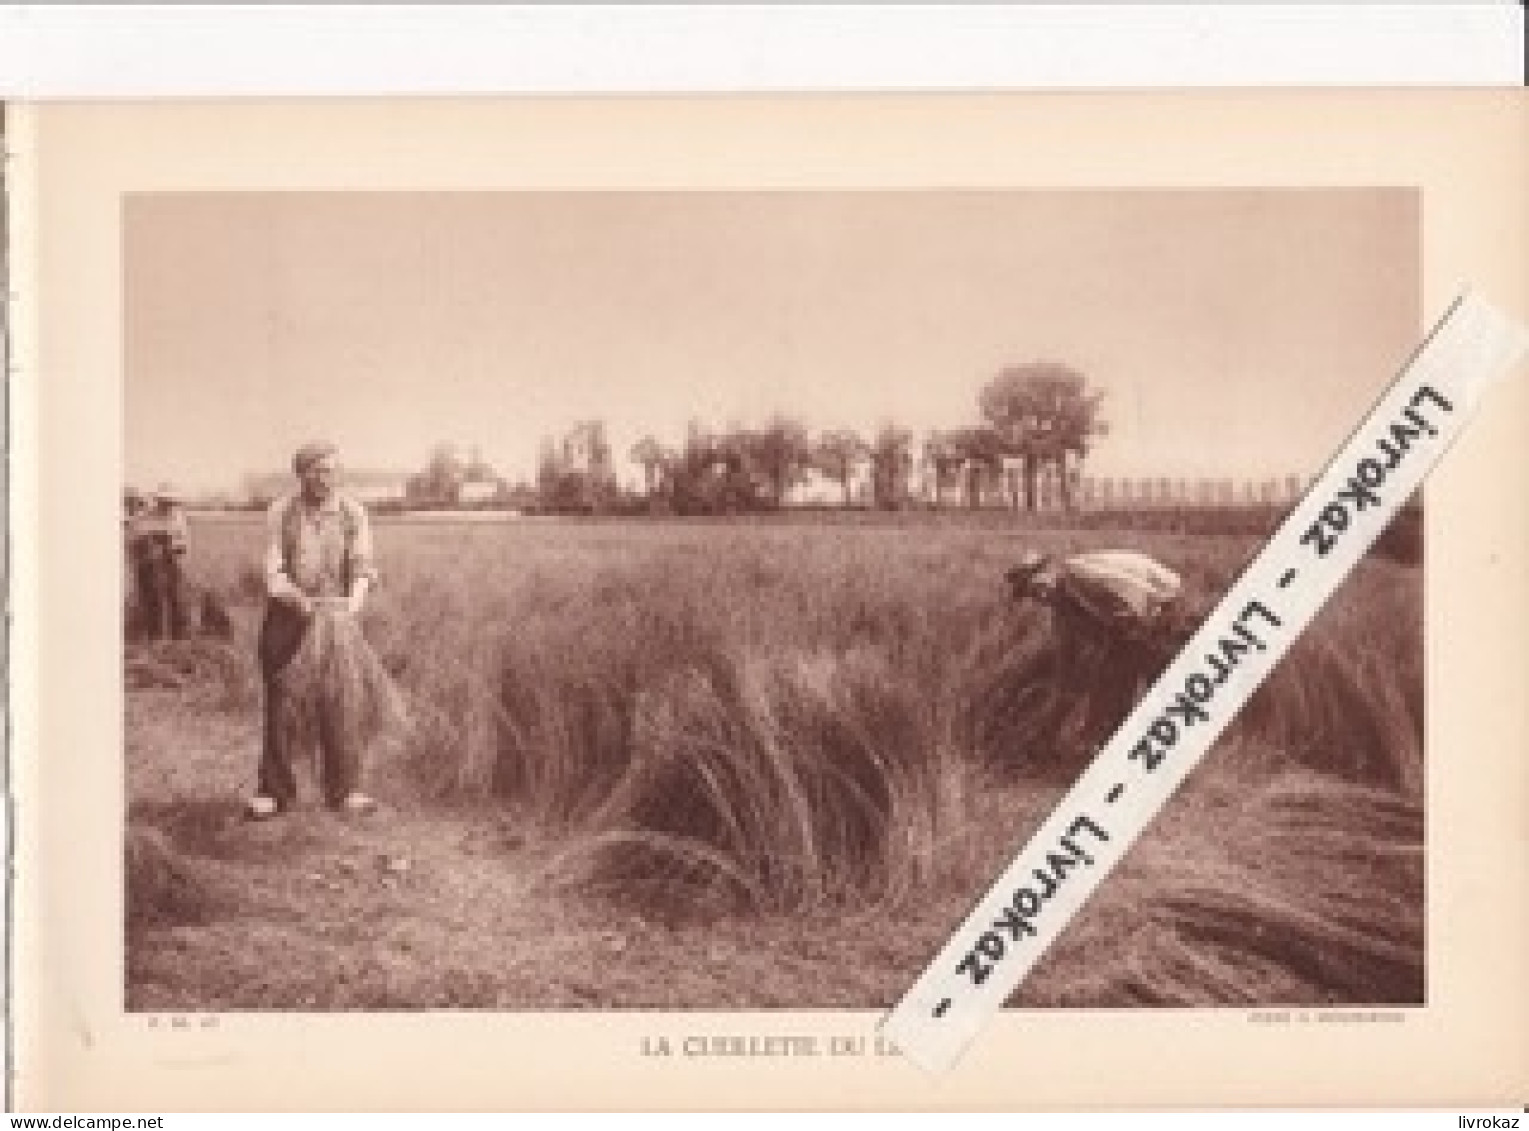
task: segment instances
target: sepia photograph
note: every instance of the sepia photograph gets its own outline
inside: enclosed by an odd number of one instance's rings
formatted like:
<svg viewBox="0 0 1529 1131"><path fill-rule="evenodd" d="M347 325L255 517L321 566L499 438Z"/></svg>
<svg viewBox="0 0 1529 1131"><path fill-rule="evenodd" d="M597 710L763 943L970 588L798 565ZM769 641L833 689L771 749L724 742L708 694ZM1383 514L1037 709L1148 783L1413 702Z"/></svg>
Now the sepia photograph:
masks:
<svg viewBox="0 0 1529 1131"><path fill-rule="evenodd" d="M1524 322L1522 101L1493 91L1159 93L57 102L6 109L7 191L14 193L16 634L14 773L16 1105L40 1111L1109 1110L1512 1103L1527 1045L1522 763L1529 516L1518 503L1529 385L1501 381L1431 469L1385 495L1387 520L1352 523L1341 552L1363 557L1309 621L1287 609L1310 572L1269 604L1286 628L1236 673L1262 682L1153 777L1100 775L1164 694L1151 685L1248 585L1282 521L1320 506L1371 410L1463 292ZM955 1064L936 1074L895 1020L998 881L1088 784L1129 784L1115 818L1159 789L1143 831L1100 818L1112 841L1065 891L1014 988Z"/></svg>
<svg viewBox="0 0 1529 1131"><path fill-rule="evenodd" d="M894 1002L1232 583L1402 365L1423 331L1422 208L1415 187L350 191L132 191L121 198L122 382L123 995L128 1012L877 1010ZM1026 1010L1426 1006L1424 514L1412 500L1008 1004Z"/></svg>

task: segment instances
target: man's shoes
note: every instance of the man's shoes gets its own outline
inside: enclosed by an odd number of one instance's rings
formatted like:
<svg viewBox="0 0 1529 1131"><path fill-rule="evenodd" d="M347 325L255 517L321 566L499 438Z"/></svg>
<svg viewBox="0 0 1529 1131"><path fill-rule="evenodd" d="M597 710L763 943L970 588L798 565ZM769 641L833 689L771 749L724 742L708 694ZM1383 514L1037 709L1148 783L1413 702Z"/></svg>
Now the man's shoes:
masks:
<svg viewBox="0 0 1529 1131"><path fill-rule="evenodd" d="M279 803L273 798L263 795L257 795L249 800L246 805L245 812L246 819L253 821L262 821L271 819L279 815L281 811Z"/></svg>
<svg viewBox="0 0 1529 1131"><path fill-rule="evenodd" d="M375 812L377 808L377 803L374 799L359 791L353 791L345 796L338 807L343 814L356 816L369 814Z"/></svg>
<svg viewBox="0 0 1529 1131"><path fill-rule="evenodd" d="M284 809L277 800L267 795L256 795L246 803L244 814L246 819L252 821L264 821L279 816ZM370 814L377 810L378 804L374 799L358 791L353 791L342 799L334 808L342 814L356 816Z"/></svg>

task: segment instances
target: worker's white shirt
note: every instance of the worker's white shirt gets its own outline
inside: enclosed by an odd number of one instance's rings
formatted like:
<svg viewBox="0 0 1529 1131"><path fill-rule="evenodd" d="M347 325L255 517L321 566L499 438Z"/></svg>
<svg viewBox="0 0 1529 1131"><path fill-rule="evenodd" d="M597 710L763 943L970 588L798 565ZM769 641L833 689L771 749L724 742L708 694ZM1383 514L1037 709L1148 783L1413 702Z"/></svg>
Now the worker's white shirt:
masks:
<svg viewBox="0 0 1529 1131"><path fill-rule="evenodd" d="M1177 574L1146 554L1127 550L1110 550L1084 553L1069 557L1057 564L1058 580L1087 604L1102 612L1110 605L1118 603L1136 617L1150 619L1179 594L1183 582Z"/></svg>

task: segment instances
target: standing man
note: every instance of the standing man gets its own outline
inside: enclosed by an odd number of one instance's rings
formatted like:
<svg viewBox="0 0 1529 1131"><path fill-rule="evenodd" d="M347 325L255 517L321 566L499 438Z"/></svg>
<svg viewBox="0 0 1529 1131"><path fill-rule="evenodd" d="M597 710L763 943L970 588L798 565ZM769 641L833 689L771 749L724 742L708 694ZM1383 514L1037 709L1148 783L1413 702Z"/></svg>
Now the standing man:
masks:
<svg viewBox="0 0 1529 1131"><path fill-rule="evenodd" d="M190 621L186 603L183 564L188 545L187 525L179 493L168 484L164 484L148 498L131 491L127 493L125 531L126 551L133 575L136 613L135 629L149 640L184 639L189 633Z"/></svg>
<svg viewBox="0 0 1529 1131"><path fill-rule="evenodd" d="M143 637L152 638L160 622L158 581L155 570L153 546L148 533L148 499L136 489L128 488L124 495L124 550L128 568L129 616L126 634L129 639Z"/></svg>
<svg viewBox="0 0 1529 1131"><path fill-rule="evenodd" d="M190 621L187 600L184 562L188 551L189 533L181 493L168 483L160 485L155 494L152 539L157 561L157 575L160 588L158 606L163 622L156 626L156 634L179 640L186 639L189 634Z"/></svg>
<svg viewBox="0 0 1529 1131"><path fill-rule="evenodd" d="M279 676L298 650L318 606L340 604L348 615L358 615L376 578L369 518L361 503L337 491L337 449L329 442L312 442L297 450L292 461L298 489L274 501L267 513L267 540L263 569L269 600L259 636L258 652L264 687L264 735L257 794L249 801L247 813L253 820L271 818L295 803L297 790L290 739L284 727L284 689ZM321 720L320 735L323 794L328 807L355 814L373 811L376 803L360 790L362 752L333 720Z"/></svg>
<svg viewBox="0 0 1529 1131"><path fill-rule="evenodd" d="M1049 609L1054 686L1054 726L1059 746L1075 756L1088 757L1108 738L1184 642L1190 627L1181 602L1182 582L1177 574L1148 555L1133 551L1107 549L1061 558L1030 552L1005 574L1015 601L1041 603ZM1073 708L1082 699L1082 722L1070 726Z"/></svg>

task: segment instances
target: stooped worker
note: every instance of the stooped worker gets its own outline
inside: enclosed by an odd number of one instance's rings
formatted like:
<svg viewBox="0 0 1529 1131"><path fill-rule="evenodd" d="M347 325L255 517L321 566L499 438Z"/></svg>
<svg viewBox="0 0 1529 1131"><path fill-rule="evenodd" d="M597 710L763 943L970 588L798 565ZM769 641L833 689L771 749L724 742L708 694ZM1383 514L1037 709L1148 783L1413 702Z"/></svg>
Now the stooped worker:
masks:
<svg viewBox="0 0 1529 1131"><path fill-rule="evenodd" d="M329 442L313 442L300 447L291 461L298 487L269 506L263 571L269 600L259 634L258 654L264 688L264 731L256 795L248 802L247 815L255 820L270 818L293 806L297 795L292 734L286 725L285 700L292 692L281 675L298 652L320 609L335 609L351 617L358 616L376 579L369 518L362 504L337 490L337 448ZM360 789L362 751L355 737L335 718L316 719L323 797L328 807L352 814L371 813L377 804Z"/></svg>
<svg viewBox="0 0 1529 1131"><path fill-rule="evenodd" d="M1175 572L1146 554L1125 550L1103 550L1062 557L1029 552L1004 574L1016 602L1043 604L1050 612L1050 654L1054 684L1052 724L1059 748L1069 760L1090 757L1120 723L1187 638L1191 624L1182 601L1182 580Z"/></svg>

